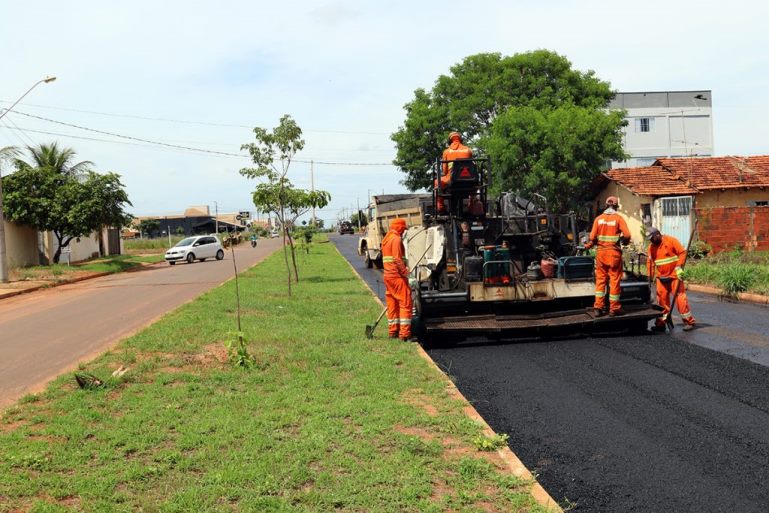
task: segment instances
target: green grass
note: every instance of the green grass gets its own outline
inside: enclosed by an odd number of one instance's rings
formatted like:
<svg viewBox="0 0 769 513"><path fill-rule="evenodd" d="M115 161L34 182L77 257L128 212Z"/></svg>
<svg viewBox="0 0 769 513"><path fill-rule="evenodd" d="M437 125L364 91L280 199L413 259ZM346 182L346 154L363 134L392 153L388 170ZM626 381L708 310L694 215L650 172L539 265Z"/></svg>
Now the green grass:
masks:
<svg viewBox="0 0 769 513"><path fill-rule="evenodd" d="M685 279L690 282L714 286L722 289L726 295L735 296L741 292L751 292L761 294L769 294L769 253L763 252L755 252L747 253L740 251L733 251L720 253L698 260L689 261L686 269Z"/></svg>
<svg viewBox="0 0 769 513"><path fill-rule="evenodd" d="M301 281L290 299L286 295L282 255L278 254L240 276L244 334L256 364L246 371L229 363L223 343L236 330L234 285L232 281L185 305L81 369L106 379L104 389L78 390L70 373L59 378L42 394L28 396L7 411L0 422L0 511L179 512L298 512L302 511L407 512L543 511L528 494L529 484L497 470L497 454L479 451L474 445L482 429L462 413L463 403L452 397L439 373L419 356L415 345L388 341L382 328L374 340L365 339L363 327L374 319L381 309L331 244L314 244L310 254L298 253ZM121 379L108 377L120 364L131 368Z"/></svg>

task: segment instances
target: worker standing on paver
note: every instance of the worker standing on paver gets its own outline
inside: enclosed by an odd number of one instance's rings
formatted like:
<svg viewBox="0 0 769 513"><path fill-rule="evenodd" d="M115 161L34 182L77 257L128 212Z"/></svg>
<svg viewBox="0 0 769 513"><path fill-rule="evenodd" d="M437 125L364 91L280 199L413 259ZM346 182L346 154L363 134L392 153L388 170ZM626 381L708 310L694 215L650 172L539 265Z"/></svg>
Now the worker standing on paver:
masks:
<svg viewBox="0 0 769 513"><path fill-rule="evenodd" d="M383 239L381 244L382 258L384 270L384 277L389 335L390 338L399 338L404 341L408 341L411 337L412 302L411 291L408 279L408 269L406 263L404 246L402 240L402 235L406 228L406 221L401 218L396 218L390 222L390 229Z"/></svg>
<svg viewBox="0 0 769 513"><path fill-rule="evenodd" d="M648 257L647 262L649 278L655 278L658 304L663 307L663 314L655 320L654 331L664 331L668 317L672 313L673 307L677 307L684 323L683 331L689 331L694 328L696 322L691 312L682 278L687 252L678 239L669 235L662 235L658 228L651 227L647 235L650 245L647 251Z"/></svg>
<svg viewBox="0 0 769 513"><path fill-rule="evenodd" d="M450 133L449 138L449 146L443 152L442 157L442 161L449 161L443 163L441 177L435 181L434 187L440 192L445 192L451 184L451 172L453 168L452 161L460 159L469 159L473 157L473 153L471 149L463 144L461 134L455 131ZM439 212L442 212L446 209L442 198L439 197L437 203Z"/></svg>
<svg viewBox="0 0 769 513"><path fill-rule="evenodd" d="M623 269L621 244L626 245L630 240L630 231L625 221L618 213L618 198L611 196L606 199L606 210L594 220L593 226L588 241L585 245L586 250L596 246L595 269L595 291L594 314L601 317L604 313L606 304L606 289L607 277L609 282L609 316L616 316L622 314L620 299L621 290L620 283Z"/></svg>

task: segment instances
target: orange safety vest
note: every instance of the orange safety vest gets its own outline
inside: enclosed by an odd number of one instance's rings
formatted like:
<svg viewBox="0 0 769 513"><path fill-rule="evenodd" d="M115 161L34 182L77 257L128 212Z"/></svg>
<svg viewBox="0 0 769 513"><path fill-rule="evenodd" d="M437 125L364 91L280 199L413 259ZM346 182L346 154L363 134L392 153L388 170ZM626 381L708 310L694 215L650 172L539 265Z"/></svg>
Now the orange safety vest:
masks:
<svg viewBox="0 0 769 513"><path fill-rule="evenodd" d="M596 243L598 250L613 249L621 251L619 244L622 238L629 239L630 235L630 231L624 219L618 213L615 212L611 213L605 213L598 216L594 221L592 229L589 237L590 247Z"/></svg>
<svg viewBox="0 0 769 513"><path fill-rule="evenodd" d="M662 241L657 245L651 244L647 250L648 258L647 263L649 276L653 276L655 271L657 276L663 278L672 277L676 277L676 269L684 265L686 258L686 250L682 245L679 240L672 236L668 235L662 235Z"/></svg>
<svg viewBox="0 0 769 513"><path fill-rule="evenodd" d="M395 277L399 277L408 278L408 269L406 265L405 251L401 236L395 230L390 230L383 239L381 244L382 252L382 258L384 270L384 276Z"/></svg>

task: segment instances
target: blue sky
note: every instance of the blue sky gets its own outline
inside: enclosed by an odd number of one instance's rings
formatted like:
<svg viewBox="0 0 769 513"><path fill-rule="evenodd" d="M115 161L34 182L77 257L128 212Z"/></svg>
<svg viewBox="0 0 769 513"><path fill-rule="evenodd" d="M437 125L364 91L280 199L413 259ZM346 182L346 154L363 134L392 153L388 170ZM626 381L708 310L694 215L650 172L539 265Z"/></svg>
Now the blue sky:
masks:
<svg viewBox="0 0 769 513"><path fill-rule="evenodd" d="M579 70L591 69L619 91L712 89L715 154L766 154L769 137L769 40L765 28L769 7L760 2L660 1L632 2L587 1L371 2L115 1L0 1L0 60L3 64L0 101L12 101L46 74L59 77L55 83L39 85L16 110L63 122L146 139L233 153L251 139L250 126L274 127L282 114L290 114L303 129L307 144L298 159L317 162L390 163L395 152L389 136L404 120L403 106L418 87L430 88L437 77L469 54L492 51L510 54L546 47L568 57ZM177 214L189 205L218 204L221 211L251 210L250 192L255 184L237 173L249 160L140 145L12 113L0 120L0 146L57 141L75 149L81 158L96 162L97 169L122 174L137 215ZM332 223L343 210L365 204L368 192L404 192L401 173L392 166L343 166L318 164L314 166L316 187L331 191L334 200L319 216ZM294 163L290 174L296 185L309 188L309 164ZM33 130L67 135L50 136Z"/></svg>

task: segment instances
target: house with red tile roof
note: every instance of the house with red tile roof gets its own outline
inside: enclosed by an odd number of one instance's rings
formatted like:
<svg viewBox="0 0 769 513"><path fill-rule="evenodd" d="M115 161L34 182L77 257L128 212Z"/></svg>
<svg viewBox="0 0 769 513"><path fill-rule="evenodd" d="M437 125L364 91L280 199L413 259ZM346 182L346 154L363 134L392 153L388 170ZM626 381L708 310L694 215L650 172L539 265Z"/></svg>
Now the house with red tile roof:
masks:
<svg viewBox="0 0 769 513"><path fill-rule="evenodd" d="M717 250L729 249L739 245L747 250L769 248L769 203L769 156L754 156L746 157L727 156L723 157L661 158L648 167L610 169L597 178L593 185L596 209L602 208L606 197L613 195L619 198L621 212L628 222L634 243L640 244L646 227L656 226L666 233L676 236L686 246L697 218L697 238L710 244Z"/></svg>

